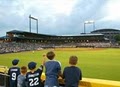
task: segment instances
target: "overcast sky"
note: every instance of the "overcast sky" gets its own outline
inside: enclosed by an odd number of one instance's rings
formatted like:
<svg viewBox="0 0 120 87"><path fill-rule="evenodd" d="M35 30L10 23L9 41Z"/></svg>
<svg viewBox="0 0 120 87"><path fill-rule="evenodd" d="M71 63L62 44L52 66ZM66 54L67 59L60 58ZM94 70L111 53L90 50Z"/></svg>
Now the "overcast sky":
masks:
<svg viewBox="0 0 120 87"><path fill-rule="evenodd" d="M64 35L71 35L83 33L84 26L84 22L87 21L93 20L95 23L95 25L96 29L107 28L111 28L120 29L120 0L0 0L0 36L4 36L8 30L9 31L12 30L16 30L29 31L29 17L30 13L31 15L39 20L39 33L45 34ZM91 24L86 24L86 32L88 33L93 30L93 25ZM36 21L32 20L32 32L36 33L36 25L35 27Z"/></svg>

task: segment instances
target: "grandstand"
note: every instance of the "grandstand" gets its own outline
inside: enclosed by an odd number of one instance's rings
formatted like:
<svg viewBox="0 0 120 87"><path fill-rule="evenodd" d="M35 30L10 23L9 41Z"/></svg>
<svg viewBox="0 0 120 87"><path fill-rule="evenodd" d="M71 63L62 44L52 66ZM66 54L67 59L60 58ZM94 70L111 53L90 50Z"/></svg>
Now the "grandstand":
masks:
<svg viewBox="0 0 120 87"><path fill-rule="evenodd" d="M10 38L7 39L7 41L24 42L33 42L48 43L65 43L76 42L74 43L78 42L76 43L81 42L86 42L90 41L88 42L94 41L98 41L96 42L100 41L104 41L104 35L102 34L88 34L76 35L72 36L74 35L71 35L67 36L69 35L64 36L52 35L40 34L28 32L14 30L12 31L10 31L6 33L6 36Z"/></svg>
<svg viewBox="0 0 120 87"><path fill-rule="evenodd" d="M62 36L54 35L41 34L29 32L23 31L14 30L6 32L6 36L1 37L0 40L0 49L1 47L0 53L4 53L19 52L24 51L39 50L44 48L48 48L65 47L94 47L92 48L97 47L97 48L101 47L103 48L112 47L120 47L119 44L115 43L115 38L114 40L115 35L116 35L120 34L120 30L112 29L99 29L101 30L97 30L90 32L92 33L87 34L71 35L63 35L65 36L61 35Z"/></svg>
<svg viewBox="0 0 120 87"><path fill-rule="evenodd" d="M29 32L23 31L14 30L6 32L6 36L0 38L0 49L1 47L0 53L6 53L17 52L26 51L35 50L39 50L43 48L48 48L65 47L111 47L111 45L110 41L112 41L114 40L108 37L114 37L112 36L108 36L108 34L103 32L114 32L110 34L110 35L114 33L114 34L118 34L118 31L116 30L106 30L102 29L104 30L97 30L92 32L88 34L71 35L63 35L65 36L61 35L62 36L54 35L41 34Z"/></svg>
<svg viewBox="0 0 120 87"><path fill-rule="evenodd" d="M90 32L93 34L103 34L105 38L109 39L110 42L115 42L115 38L114 37L119 34L120 34L120 30L116 29L97 29L97 30Z"/></svg>
<svg viewBox="0 0 120 87"><path fill-rule="evenodd" d="M28 32L15 30L11 30L13 31L8 31L6 34L6 36L0 38L1 42L5 42L0 44L0 49L1 47L0 53L4 53L19 52L24 51L37 50L42 48L46 48L63 47L98 47L100 46L95 46L95 43L105 42L106 40L104 39L104 35L102 34L89 34L73 35L75 36L71 35L61 36L56 35L52 35L40 34Z"/></svg>

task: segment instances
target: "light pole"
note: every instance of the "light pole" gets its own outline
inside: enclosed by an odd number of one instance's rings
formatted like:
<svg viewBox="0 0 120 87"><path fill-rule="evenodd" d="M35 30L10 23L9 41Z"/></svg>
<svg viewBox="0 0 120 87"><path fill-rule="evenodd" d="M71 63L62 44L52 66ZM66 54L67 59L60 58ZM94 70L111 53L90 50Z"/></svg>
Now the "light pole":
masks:
<svg viewBox="0 0 120 87"><path fill-rule="evenodd" d="M35 20L36 22L36 30L37 28L36 32L38 33L38 19L34 17L33 18L30 14L29 16L29 30L31 33L31 19Z"/></svg>
<svg viewBox="0 0 120 87"><path fill-rule="evenodd" d="M93 26L93 30L95 30L95 23L92 19L91 21L85 21L84 24L84 34L86 34L86 24L92 24Z"/></svg>
<svg viewBox="0 0 120 87"><path fill-rule="evenodd" d="M86 29L85 25L86 23L84 21L84 35L86 33Z"/></svg>

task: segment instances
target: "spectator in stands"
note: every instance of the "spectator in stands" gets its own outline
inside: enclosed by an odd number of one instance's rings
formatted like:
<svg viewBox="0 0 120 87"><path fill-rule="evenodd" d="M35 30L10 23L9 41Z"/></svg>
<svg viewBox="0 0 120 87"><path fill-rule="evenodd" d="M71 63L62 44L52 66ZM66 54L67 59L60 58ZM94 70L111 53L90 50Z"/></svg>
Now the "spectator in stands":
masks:
<svg viewBox="0 0 120 87"><path fill-rule="evenodd" d="M11 67L8 71L8 75L10 75L10 80L9 78L10 86L11 87L17 87L17 78L20 73L20 68L17 66L19 61L18 59L15 59L12 61L13 67Z"/></svg>
<svg viewBox="0 0 120 87"><path fill-rule="evenodd" d="M48 55L46 55L49 60L45 63L45 67L46 69L45 73L46 77L45 83L45 87L59 87L59 85L58 78L60 74L61 76L61 66L60 62L54 60L55 54L53 51L51 51L46 54Z"/></svg>
<svg viewBox="0 0 120 87"><path fill-rule="evenodd" d="M36 65L37 63L36 62L32 62L28 63L28 67L30 71L31 72L27 72L26 76L26 80L28 84L28 87L43 87L43 85L41 81L41 78L40 78L42 74L43 70L43 66L45 62L45 57L42 62L44 63L36 70L34 69L36 69Z"/></svg>
<svg viewBox="0 0 120 87"><path fill-rule="evenodd" d="M21 70L21 74L19 75L18 76L17 87L27 87L27 84L25 80L26 80L27 67L26 66L22 66L20 72Z"/></svg>
<svg viewBox="0 0 120 87"><path fill-rule="evenodd" d="M64 68L63 75L63 79L65 79L65 87L78 87L79 83L79 80L82 80L82 74L81 70L77 67L76 66L78 59L76 56L72 56L69 58L69 62L70 66Z"/></svg>

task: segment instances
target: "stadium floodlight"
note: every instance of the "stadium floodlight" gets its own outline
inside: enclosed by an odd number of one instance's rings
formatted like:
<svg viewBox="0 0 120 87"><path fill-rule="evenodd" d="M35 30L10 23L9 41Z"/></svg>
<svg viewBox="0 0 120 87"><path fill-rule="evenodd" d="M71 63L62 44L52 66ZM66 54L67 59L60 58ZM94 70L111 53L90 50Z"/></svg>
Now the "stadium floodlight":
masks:
<svg viewBox="0 0 120 87"><path fill-rule="evenodd" d="M34 17L33 18L30 14L29 17L29 30L31 33L31 19L35 20L36 22L36 26L37 32L38 34L38 19Z"/></svg>
<svg viewBox="0 0 120 87"><path fill-rule="evenodd" d="M91 21L85 21L84 24L84 34L86 34L86 24L92 24L93 26L93 30L95 30L95 21L93 20L89 20Z"/></svg>
<svg viewBox="0 0 120 87"><path fill-rule="evenodd" d="M90 24L95 22L92 20L88 21L86 21L83 23Z"/></svg>

